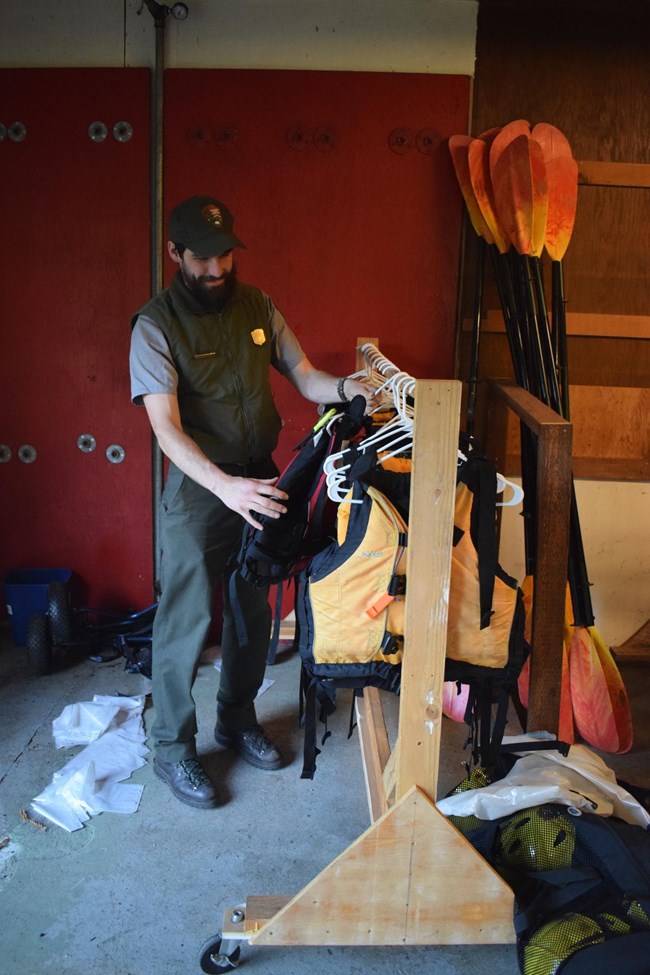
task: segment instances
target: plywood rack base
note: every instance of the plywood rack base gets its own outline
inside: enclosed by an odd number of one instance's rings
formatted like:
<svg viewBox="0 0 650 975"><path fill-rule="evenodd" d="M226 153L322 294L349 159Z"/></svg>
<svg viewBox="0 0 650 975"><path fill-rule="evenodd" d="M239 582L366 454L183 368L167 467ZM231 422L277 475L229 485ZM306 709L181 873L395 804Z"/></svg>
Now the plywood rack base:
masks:
<svg viewBox="0 0 650 975"><path fill-rule="evenodd" d="M461 395L460 381L416 381L410 521L418 526L409 539L407 572L412 584L406 598L404 655L397 741L390 752L377 693L364 694L360 723L360 738L372 825L295 896L249 896L244 908L226 910L222 930L223 939L248 941L252 945L429 945L514 943L512 891L434 805L438 780L448 596Z"/></svg>
<svg viewBox="0 0 650 975"><path fill-rule="evenodd" d="M345 945L435 945L505 943L514 942L512 892L418 787L414 787L293 898L248 897L241 921L233 921L233 908L225 912L222 937L266 946Z"/></svg>

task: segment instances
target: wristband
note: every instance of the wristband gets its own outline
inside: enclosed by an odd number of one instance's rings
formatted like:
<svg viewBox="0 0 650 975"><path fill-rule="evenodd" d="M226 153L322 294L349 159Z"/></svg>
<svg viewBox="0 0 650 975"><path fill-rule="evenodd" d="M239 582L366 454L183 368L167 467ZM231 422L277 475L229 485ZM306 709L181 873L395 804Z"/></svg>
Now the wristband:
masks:
<svg viewBox="0 0 650 975"><path fill-rule="evenodd" d="M345 382L348 377L343 377L337 381L337 393L340 400L344 402L348 402L347 398L344 391L344 386Z"/></svg>

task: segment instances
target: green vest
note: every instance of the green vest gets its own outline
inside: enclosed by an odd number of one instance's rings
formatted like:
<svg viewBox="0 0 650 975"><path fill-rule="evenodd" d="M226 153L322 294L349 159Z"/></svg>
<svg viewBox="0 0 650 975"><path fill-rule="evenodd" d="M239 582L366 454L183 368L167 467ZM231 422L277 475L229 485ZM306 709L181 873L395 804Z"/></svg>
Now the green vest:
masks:
<svg viewBox="0 0 650 975"><path fill-rule="evenodd" d="M275 361L275 338L272 326L274 307L269 297L257 288L239 283L230 302L220 313L203 311L177 274L168 288L137 312L151 318L162 330L167 340L178 376L178 402L183 429L214 463L246 465L271 456L276 446L282 423L274 403L269 374L271 364Z"/></svg>

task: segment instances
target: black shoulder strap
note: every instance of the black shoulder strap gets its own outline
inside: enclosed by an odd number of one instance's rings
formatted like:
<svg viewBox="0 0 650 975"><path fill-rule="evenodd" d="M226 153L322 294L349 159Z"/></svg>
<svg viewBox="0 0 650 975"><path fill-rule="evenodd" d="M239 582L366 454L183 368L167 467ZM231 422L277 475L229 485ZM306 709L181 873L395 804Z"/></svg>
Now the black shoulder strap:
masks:
<svg viewBox="0 0 650 975"><path fill-rule="evenodd" d="M496 468L485 458L471 458L470 463L474 474L469 485L474 495L472 507L470 532L478 555L480 594L480 629L490 626L490 619L493 613L492 607L497 563L497 543L495 518L496 508Z"/></svg>

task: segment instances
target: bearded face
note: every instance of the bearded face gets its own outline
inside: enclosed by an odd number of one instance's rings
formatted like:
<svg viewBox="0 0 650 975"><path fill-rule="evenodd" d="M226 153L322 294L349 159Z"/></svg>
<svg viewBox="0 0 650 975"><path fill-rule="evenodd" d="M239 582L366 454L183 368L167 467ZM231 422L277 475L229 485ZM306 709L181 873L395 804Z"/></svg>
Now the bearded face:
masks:
<svg viewBox="0 0 650 975"><path fill-rule="evenodd" d="M205 312L220 312L226 305L232 296L235 289L237 278L237 271L231 257L229 267L221 266L218 274L197 272L196 265L206 263L193 256L186 258L187 250L180 263L180 268L184 283Z"/></svg>

